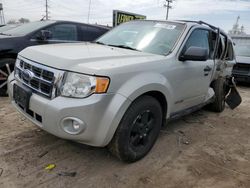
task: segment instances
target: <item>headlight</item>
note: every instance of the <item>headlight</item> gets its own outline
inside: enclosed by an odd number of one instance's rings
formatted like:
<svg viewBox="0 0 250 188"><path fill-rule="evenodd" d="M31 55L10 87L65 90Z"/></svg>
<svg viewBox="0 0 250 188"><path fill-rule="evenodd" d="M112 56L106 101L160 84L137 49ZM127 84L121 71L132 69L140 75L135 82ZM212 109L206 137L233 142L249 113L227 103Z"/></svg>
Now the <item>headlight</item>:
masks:
<svg viewBox="0 0 250 188"><path fill-rule="evenodd" d="M73 73L69 72L69 74L68 72L61 88L61 95L63 96L77 98L82 98L87 97L92 94L95 93L106 93L109 85L109 79L105 77L98 77L85 75L81 74Z"/></svg>

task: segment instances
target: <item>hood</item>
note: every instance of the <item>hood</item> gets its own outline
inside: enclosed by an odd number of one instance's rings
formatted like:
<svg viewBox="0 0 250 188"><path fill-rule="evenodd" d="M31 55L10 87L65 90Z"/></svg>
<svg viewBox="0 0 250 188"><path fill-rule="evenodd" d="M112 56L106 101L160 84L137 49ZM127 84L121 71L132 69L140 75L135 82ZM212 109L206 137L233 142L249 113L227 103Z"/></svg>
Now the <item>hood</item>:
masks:
<svg viewBox="0 0 250 188"><path fill-rule="evenodd" d="M12 36L5 35L1 35L0 33L0 41L3 39L8 39L19 38L19 36L14 36L10 35Z"/></svg>
<svg viewBox="0 0 250 188"><path fill-rule="evenodd" d="M246 64L250 64L250 57L242 56L237 56L236 58L236 62L239 63Z"/></svg>
<svg viewBox="0 0 250 188"><path fill-rule="evenodd" d="M157 55L146 53L125 49L89 43L78 43L76 44L61 44L51 45L35 46L27 48L20 53L19 55L30 60L52 67L63 70L67 70L72 71L90 74L102 74L103 72L107 72L111 69L125 67L129 66L134 64L143 63L164 57L164 56Z"/></svg>

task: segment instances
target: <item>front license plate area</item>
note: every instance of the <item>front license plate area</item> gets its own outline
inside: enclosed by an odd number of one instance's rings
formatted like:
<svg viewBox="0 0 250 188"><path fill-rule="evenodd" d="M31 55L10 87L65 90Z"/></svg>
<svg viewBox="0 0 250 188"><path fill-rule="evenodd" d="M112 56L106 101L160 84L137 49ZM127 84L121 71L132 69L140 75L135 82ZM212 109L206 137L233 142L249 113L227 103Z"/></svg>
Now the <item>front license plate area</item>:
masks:
<svg viewBox="0 0 250 188"><path fill-rule="evenodd" d="M16 103L26 110L29 108L29 104L31 95L32 95L32 91L28 88L19 86L16 84L14 84L13 93L13 97Z"/></svg>

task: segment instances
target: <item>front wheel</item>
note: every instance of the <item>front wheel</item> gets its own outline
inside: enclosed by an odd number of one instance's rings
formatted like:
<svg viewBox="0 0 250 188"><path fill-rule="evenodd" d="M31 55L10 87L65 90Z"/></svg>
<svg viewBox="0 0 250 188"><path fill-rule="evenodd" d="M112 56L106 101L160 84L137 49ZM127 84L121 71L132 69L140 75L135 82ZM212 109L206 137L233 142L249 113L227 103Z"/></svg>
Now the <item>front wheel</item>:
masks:
<svg viewBox="0 0 250 188"><path fill-rule="evenodd" d="M126 112L120 123L118 128L111 142L108 147L112 153L120 159L127 162L134 162L142 158L150 151L158 137L161 128L162 122L162 111L161 106L158 101L154 98L150 96L142 96L133 102L129 108Z"/></svg>

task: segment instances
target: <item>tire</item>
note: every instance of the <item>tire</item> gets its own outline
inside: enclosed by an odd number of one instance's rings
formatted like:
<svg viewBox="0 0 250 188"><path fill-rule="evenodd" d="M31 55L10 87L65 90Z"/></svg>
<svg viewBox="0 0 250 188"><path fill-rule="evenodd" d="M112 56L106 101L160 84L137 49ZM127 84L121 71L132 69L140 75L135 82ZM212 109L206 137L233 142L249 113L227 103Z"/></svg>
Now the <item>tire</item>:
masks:
<svg viewBox="0 0 250 188"><path fill-rule="evenodd" d="M15 59L7 58L5 59L0 60L0 95L1 97L5 96L9 96L7 94L7 81L8 77L14 69Z"/></svg>
<svg viewBox="0 0 250 188"><path fill-rule="evenodd" d="M225 80L226 79L220 78L216 80L212 83L212 88L214 89L215 95L215 99L213 103L212 103L208 106L210 110L216 112L220 112L224 111L225 107L225 102L226 88L226 84Z"/></svg>
<svg viewBox="0 0 250 188"><path fill-rule="evenodd" d="M142 96L134 101L128 109L122 119L119 125L113 138L108 147L111 153L117 157L121 160L127 162L134 162L139 160L145 156L149 152L153 146L159 135L162 123L162 109L160 103L154 98L150 96Z"/></svg>

